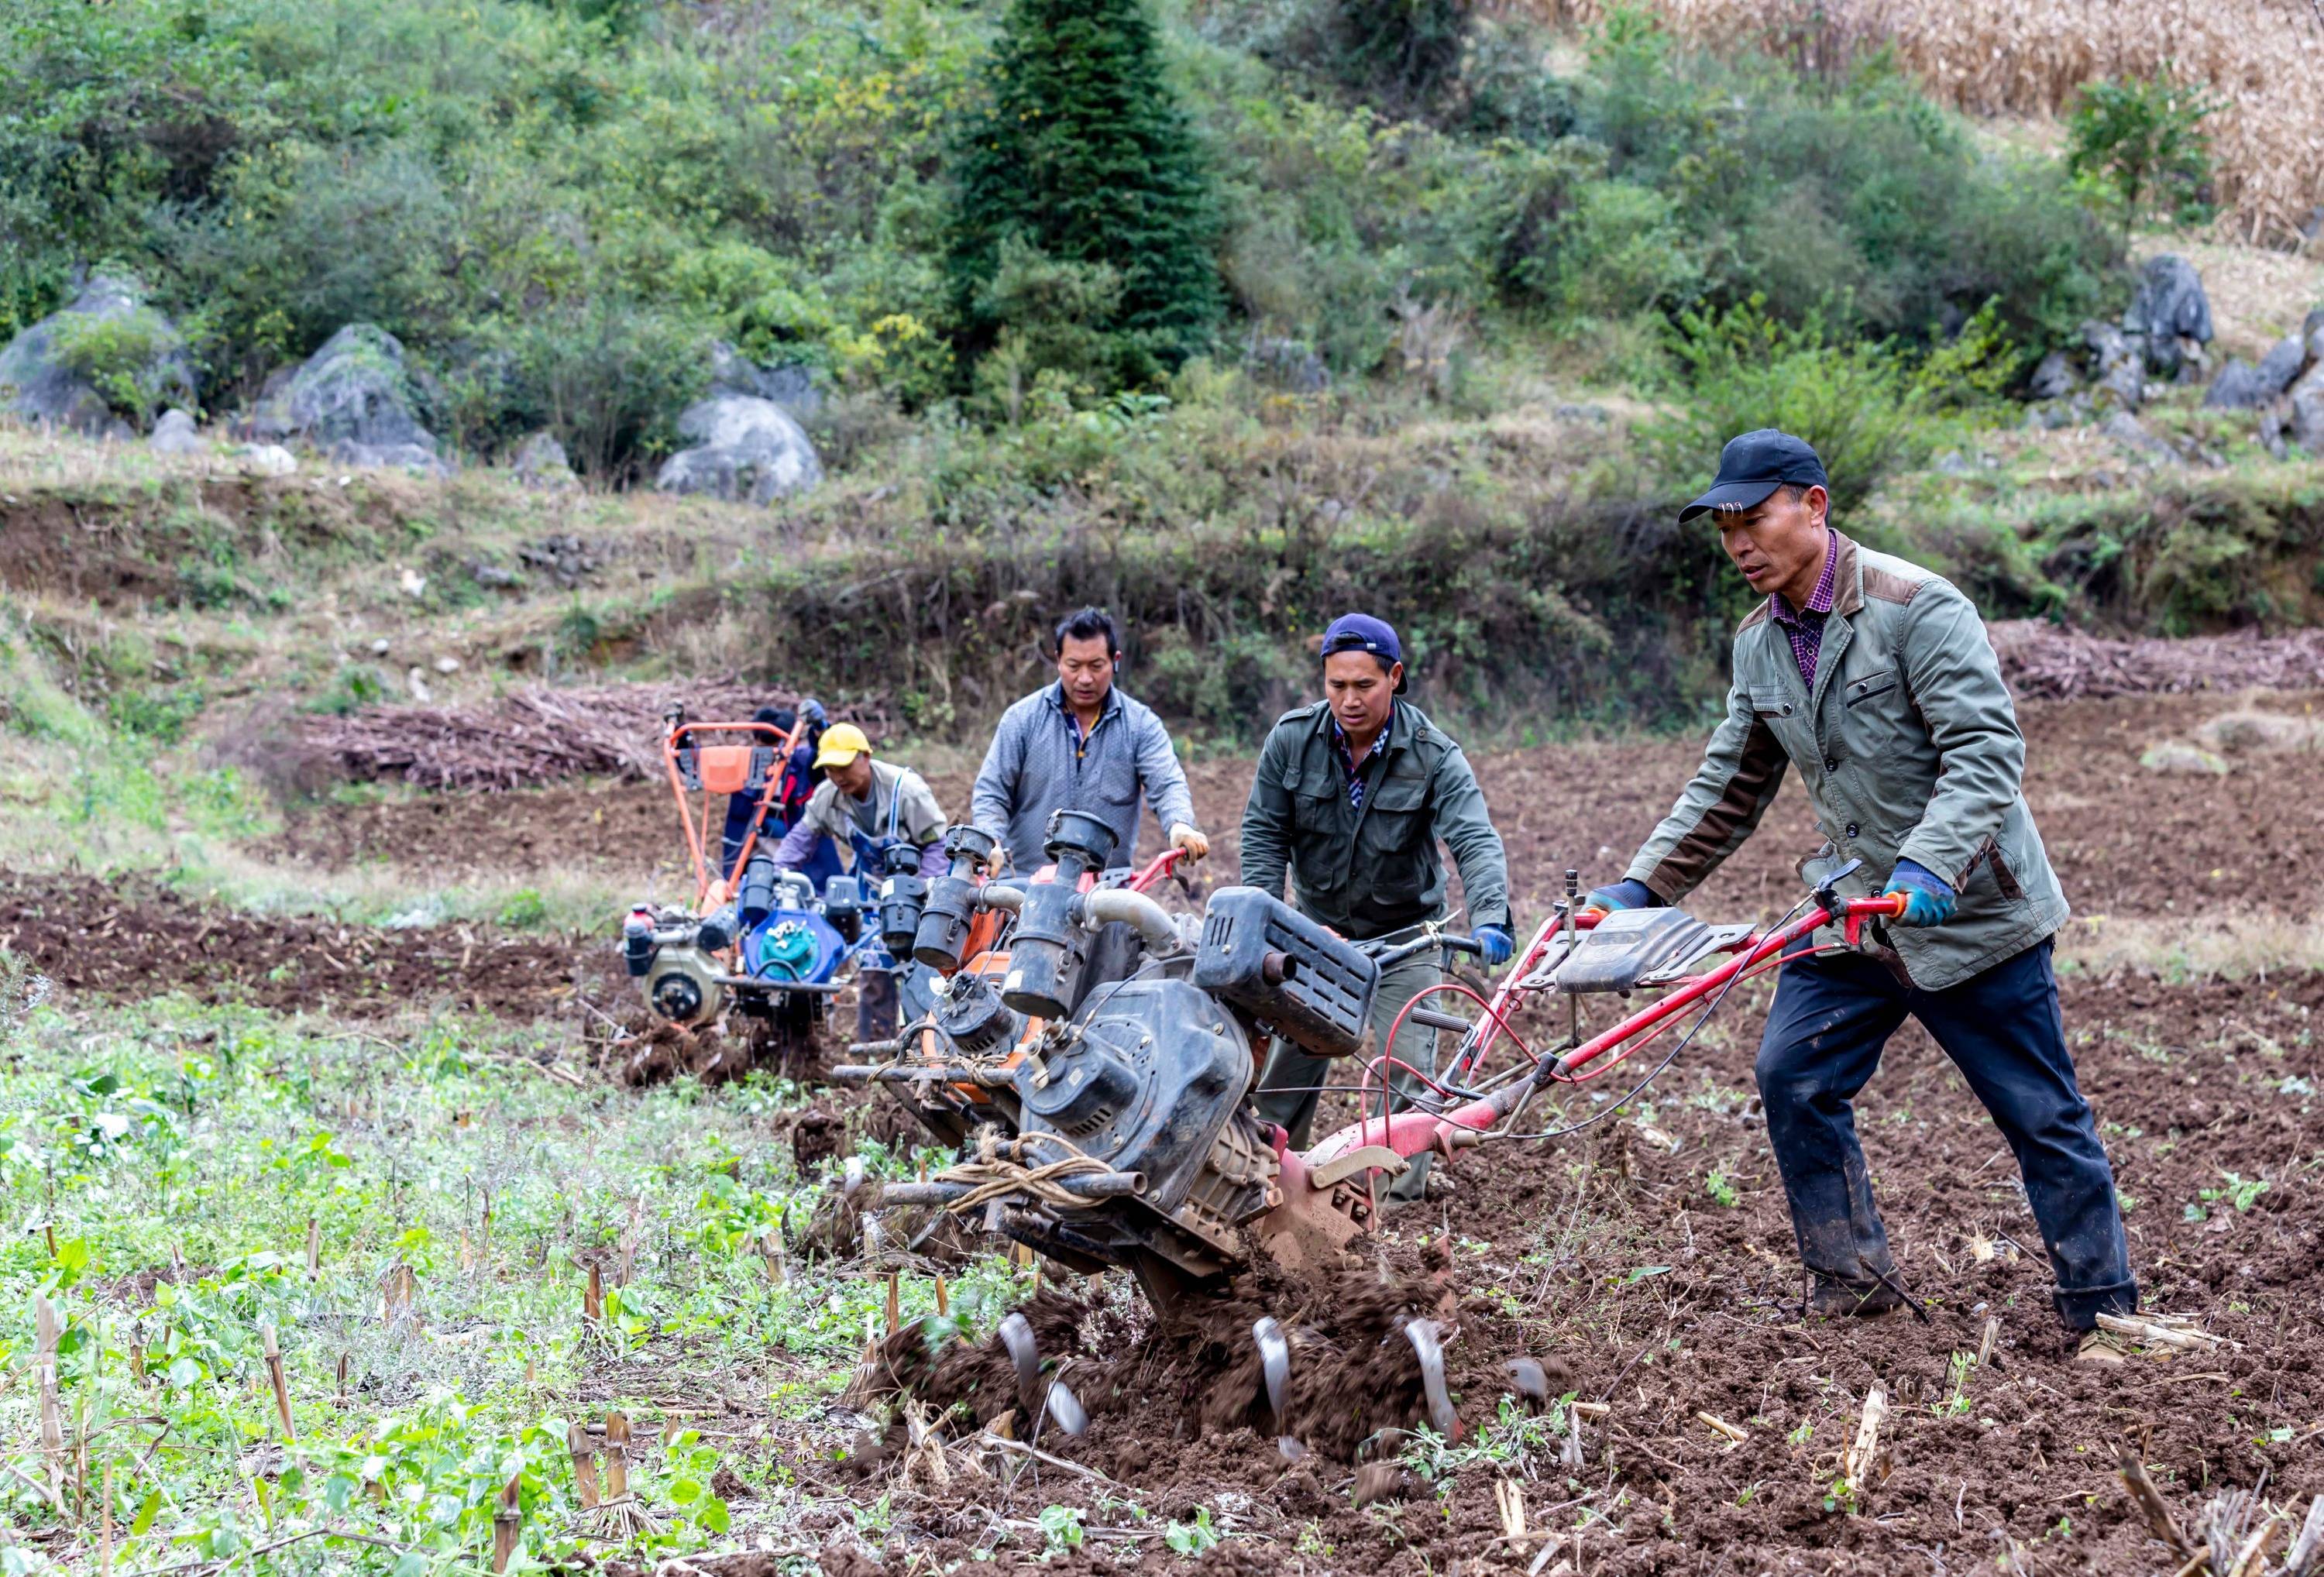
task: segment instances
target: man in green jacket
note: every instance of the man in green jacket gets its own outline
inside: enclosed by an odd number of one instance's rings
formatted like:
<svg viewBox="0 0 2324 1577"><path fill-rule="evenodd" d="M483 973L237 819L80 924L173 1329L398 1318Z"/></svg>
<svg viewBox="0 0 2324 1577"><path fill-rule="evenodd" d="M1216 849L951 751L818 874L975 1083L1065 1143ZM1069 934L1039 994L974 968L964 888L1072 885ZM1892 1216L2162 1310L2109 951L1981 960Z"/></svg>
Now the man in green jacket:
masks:
<svg viewBox="0 0 2324 1577"><path fill-rule="evenodd" d="M1281 898L1287 869L1301 912L1352 940L1401 942L1444 916L1444 877L1435 844L1442 837L1458 863L1472 933L1483 943L1487 965L1505 964L1512 949L1505 851L1461 747L1398 695L1406 687L1400 642L1393 628L1377 618L1351 613L1330 625L1322 646L1326 699L1283 715L1265 742L1241 825L1240 871L1244 882ZM1407 1018L1392 1047L1387 1047L1389 1028L1407 1001L1443 979L1443 958L1424 953L1387 971L1374 997L1372 1056L1388 1050L1394 1090L1407 1098L1435 1071L1436 1031ZM1359 1082L1333 1075L1334 1064L1277 1040L1262 1068L1256 1104L1262 1116L1286 1128L1296 1148L1307 1147L1322 1085ZM1429 1157L1423 1155L1394 1183L1389 1196L1399 1203L1420 1198L1426 1184Z"/></svg>
<svg viewBox="0 0 2324 1577"><path fill-rule="evenodd" d="M1850 860L1862 862L1841 892L1903 894L1909 907L1867 952L1821 952L1841 939L1826 931L1783 965L1756 1074L1817 1312L1884 1314L1904 1299L1854 1125L1851 1101L1875 1071L1886 1040L1908 1015L1920 1020L1961 1072L2015 1151L2055 1277L2054 1304L2092 1361L2119 1361L2120 1352L2095 1330L2098 1314L2134 1314L2137 1299L2110 1167L2068 1052L2050 953L2068 909L2023 794L2024 740L1981 618L1963 594L1923 567L1862 548L1829 527L1826 475L1812 447L1766 429L1728 443L1715 484L1680 517L1713 516L1726 551L1762 601L1737 631L1729 708L1693 779L1617 883L1591 895L1607 908L1676 903L1753 833L1790 765L1799 770L1827 844L1801 867L1811 881Z"/></svg>

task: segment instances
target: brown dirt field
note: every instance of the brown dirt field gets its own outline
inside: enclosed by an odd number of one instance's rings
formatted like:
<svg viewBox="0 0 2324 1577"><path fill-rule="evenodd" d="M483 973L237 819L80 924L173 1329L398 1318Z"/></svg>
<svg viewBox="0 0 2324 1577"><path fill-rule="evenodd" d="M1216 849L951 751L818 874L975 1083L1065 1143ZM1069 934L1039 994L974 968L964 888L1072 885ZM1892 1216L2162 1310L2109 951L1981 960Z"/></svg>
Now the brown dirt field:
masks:
<svg viewBox="0 0 2324 1577"><path fill-rule="evenodd" d="M148 881L0 874L0 945L66 992L132 999L177 991L204 1001L235 1001L284 1011L322 1009L355 1019L440 1007L524 1019L569 1015L582 990L602 1001L619 963L609 951L478 926L441 926L394 930L347 926L313 916L259 916L199 902Z"/></svg>
<svg viewBox="0 0 2324 1577"><path fill-rule="evenodd" d="M1206 1506L1236 1534L1204 1563L1214 1570L1414 1572L1522 1571L1531 1556L1501 1540L1492 1481L1517 1480L1534 1525L1560 1530L1587 1572L2171 1572L2181 1563L2136 1520L2113 1475L2117 1445L2132 1442L2185 1529L2211 1493L2267 1478L2269 1499L2300 1508L2324 1488L2324 1205L2310 1178L2324 1158L2324 1119L2310 1088L2324 1078L2316 1029L2324 975L2173 990L2142 982L2067 984L2066 1016L2126 1196L2134 1260L2152 1308L2190 1315L2238 1348L2100 1371L2072 1363L2047 1302L2048 1277L2018 1182L1988 1121L1932 1043L1908 1028L1858 1108L1899 1265L1934 1318L1802 1322L1788 1222L1761 1127L1743 1096L1761 1002L1736 1005L1726 1028L1653 1092L1654 1124L1680 1142L1669 1154L1626 1124L1557 1144L1511 1145L1462 1157L1452 1199L1392 1223L1388 1261L1409 1268L1422 1235L1449 1227L1461 1313L1447 1366L1468 1428L1489 1424L1508 1388L1503 1364L1523 1355L1565 1366L1575 1393L1612 1409L1583 1427L1584 1466L1561 1467L1556 1443L1502 1463L1474 1461L1403 1502L1355 1508L1349 1461L1322 1452L1291 1466L1218 1393L1237 1379L1257 1403L1255 1364L1173 1362L1165 1345L1100 1333L1110 1359L1077 1357L1065 1370L1093 1419L1086 1440L1043 1443L1132 1487L1156 1512L1182 1518ZM1011 1492L983 1480L931 1496L886 1464L855 1495L894 1493L898 1535L938 1566L971 1554L991 1515L1028 1518L1049 1502L1088 1506L1091 1527L1124 1526L1096 1485L1052 1472ZM1825 1504L1868 1388L1877 1379L1893 1398L1877 1473L1854 1503ZM1090 1538L1062 1570L1176 1569L1148 1544ZM2001 1322L1995 1361L1955 1388L1954 1355L1974 1353L1987 1314ZM2201 1196L2229 1172L2269 1182L2246 1212ZM1386 1345L1382 1393L1412 1385L1411 1360ZM1732 1180L1739 1203L1722 1207L1704 1189L1714 1167ZM1748 1432L1735 1445L1695 1420L1700 1411ZM1051 1321L1045 1357L1074 1349Z"/></svg>
<svg viewBox="0 0 2324 1577"><path fill-rule="evenodd" d="M2312 836L2314 806L2324 803L2324 752L2280 753L2218 778L2158 777L2138 767L2140 752L2161 738L2185 737L2233 704L2217 696L2160 696L2024 705L2028 793L2070 899L2081 915L2153 916L2211 903L2245 910L2308 912L2324 881L2324 841ZM570 863L624 874L667 896L683 884L683 850L668 790L654 785L595 783L496 795L424 795L318 809L296 817L272 852L325 868L375 861L436 878L527 872ZM1480 755L1478 772L1510 852L1511 875L1522 914L1537 915L1561 892L1563 869L1578 866L1586 885L1613 880L1699 760L1699 740L1575 744ZM1794 783L1780 797L1757 837L1710 881L1693 906L1708 917L1779 911L1798 895L1794 862L1817 843L1803 796ZM1232 881L1250 761L1234 758L1199 762L1191 772L1198 815L1214 835L1211 881ZM965 813L970 779L954 773L932 783L947 811ZM2316 706L2316 696L2267 696L2265 708L2298 712ZM1159 846L1150 819L1141 848Z"/></svg>

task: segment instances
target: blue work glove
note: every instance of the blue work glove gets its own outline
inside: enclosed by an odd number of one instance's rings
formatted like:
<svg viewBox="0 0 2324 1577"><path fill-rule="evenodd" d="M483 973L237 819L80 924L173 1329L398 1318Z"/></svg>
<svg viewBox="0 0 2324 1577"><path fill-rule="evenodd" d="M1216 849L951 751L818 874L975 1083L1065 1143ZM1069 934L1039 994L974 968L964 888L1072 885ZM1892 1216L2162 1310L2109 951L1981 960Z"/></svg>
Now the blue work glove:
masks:
<svg viewBox="0 0 2324 1577"><path fill-rule="evenodd" d="M1508 929L1502 926L1488 924L1473 927L1473 938L1481 945L1480 962L1488 968L1497 967L1508 962L1514 951L1514 939Z"/></svg>
<svg viewBox="0 0 2324 1577"><path fill-rule="evenodd" d="M1950 883L1911 860L1899 860L1882 895L1905 894L1908 907L1897 923L1916 927L1941 926L1954 916L1959 898Z"/></svg>
<svg viewBox="0 0 2324 1577"><path fill-rule="evenodd" d="M1626 879L1615 883L1591 890L1585 901L1586 906L1610 910L1632 909L1659 907L1659 902L1649 888L1642 881L1632 879Z"/></svg>

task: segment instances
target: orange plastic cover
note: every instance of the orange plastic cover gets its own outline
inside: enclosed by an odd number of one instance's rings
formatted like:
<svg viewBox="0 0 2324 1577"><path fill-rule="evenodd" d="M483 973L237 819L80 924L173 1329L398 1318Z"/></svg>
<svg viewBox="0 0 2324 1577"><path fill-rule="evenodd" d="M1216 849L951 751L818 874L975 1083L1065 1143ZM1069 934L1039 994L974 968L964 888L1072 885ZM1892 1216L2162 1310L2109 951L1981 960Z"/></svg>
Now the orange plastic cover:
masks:
<svg viewBox="0 0 2324 1577"><path fill-rule="evenodd" d="M744 792L751 775L752 747L746 745L711 745L700 747L697 753L697 771L704 792L731 795Z"/></svg>

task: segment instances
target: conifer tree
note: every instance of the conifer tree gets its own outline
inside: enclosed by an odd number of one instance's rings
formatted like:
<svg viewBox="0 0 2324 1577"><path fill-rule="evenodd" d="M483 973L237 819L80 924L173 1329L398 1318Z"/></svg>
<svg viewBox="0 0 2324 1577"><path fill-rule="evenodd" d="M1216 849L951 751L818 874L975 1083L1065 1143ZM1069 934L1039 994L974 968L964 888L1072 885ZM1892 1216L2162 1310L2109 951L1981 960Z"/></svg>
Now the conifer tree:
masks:
<svg viewBox="0 0 2324 1577"><path fill-rule="evenodd" d="M987 101L954 147L948 267L968 355L982 354L1009 327L1038 337L1045 325L1019 322L1030 303L1071 300L1085 316L1051 341L1091 348L1092 332L1111 366L1079 369L1119 383L1138 383L1182 360L1204 344L1221 311L1214 198L1186 117L1168 88L1146 0L1012 0L986 75ZM1028 267L1085 275L1078 290L1010 288Z"/></svg>

